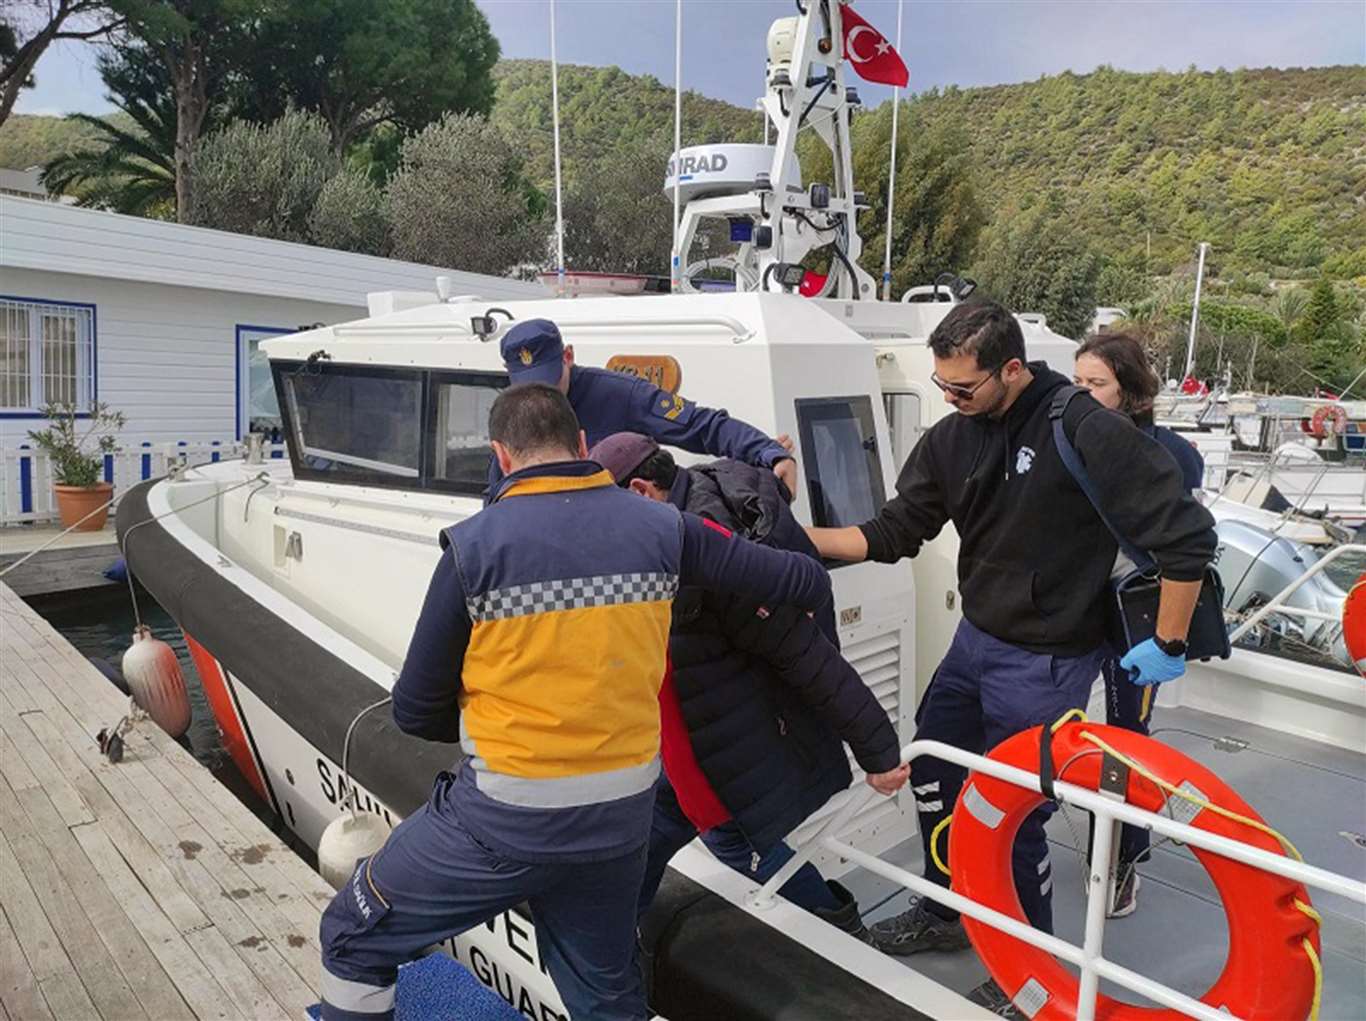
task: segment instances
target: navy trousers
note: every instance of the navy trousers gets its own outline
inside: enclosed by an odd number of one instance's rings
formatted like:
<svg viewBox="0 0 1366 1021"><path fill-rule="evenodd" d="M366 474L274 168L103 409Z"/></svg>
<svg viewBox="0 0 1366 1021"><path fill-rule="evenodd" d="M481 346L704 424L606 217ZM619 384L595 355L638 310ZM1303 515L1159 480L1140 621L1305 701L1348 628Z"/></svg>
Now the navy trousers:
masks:
<svg viewBox="0 0 1366 1021"><path fill-rule="evenodd" d="M1108 650L1100 649L1081 656L1065 657L1034 653L996 639L963 619L918 708L916 739L941 741L974 753L984 753L1014 734L1040 724L1050 724L1071 708L1084 708ZM1052 883L1044 825L1055 806L1043 805L1028 817L1018 832L1013 854L1014 884L1029 923L1047 932L1052 932L1051 897ZM966 776L964 769L938 759L920 757L913 762L910 783L915 798L925 857L925 877L947 889L950 881L933 863L929 844L936 825L952 811ZM946 835L940 833L939 855L949 866ZM951 910L932 903L930 909L947 918L957 917Z"/></svg>
<svg viewBox="0 0 1366 1021"><path fill-rule="evenodd" d="M643 915L655 897L669 860L699 834L682 811L675 792L663 774L657 784L653 821L637 912ZM784 841L762 851L753 847L733 821L711 829L701 835L703 843L718 860L750 878L756 885L766 882L795 854ZM780 895L808 911L838 909L841 905L813 864L807 862L778 891Z"/></svg>
<svg viewBox="0 0 1366 1021"><path fill-rule="evenodd" d="M438 777L430 802L402 822L375 855L358 862L355 872L324 912L319 933L323 952L322 1016L325 1021L381 1021L392 1018L397 967L430 946L489 920L524 901L530 902L540 953L570 1015L576 1021L641 1021L648 1016L635 963L635 907L645 860L645 841L633 853L608 861L585 864L532 864L513 861L484 846L466 829L446 798L453 778L445 772Z"/></svg>

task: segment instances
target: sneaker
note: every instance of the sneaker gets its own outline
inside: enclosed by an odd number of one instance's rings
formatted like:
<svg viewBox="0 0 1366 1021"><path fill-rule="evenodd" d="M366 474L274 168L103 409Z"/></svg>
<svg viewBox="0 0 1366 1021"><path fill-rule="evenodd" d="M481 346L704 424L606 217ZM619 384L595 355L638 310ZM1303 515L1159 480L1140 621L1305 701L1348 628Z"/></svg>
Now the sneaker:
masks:
<svg viewBox="0 0 1366 1021"><path fill-rule="evenodd" d="M905 956L924 951L955 951L967 949L971 944L961 920L946 921L928 909L928 901L920 897L911 897L911 907L905 912L877 923L871 929L873 945L886 954Z"/></svg>
<svg viewBox="0 0 1366 1021"><path fill-rule="evenodd" d="M876 945L869 930L862 920L857 902L851 893L837 881L827 880L826 885L841 905L837 908L831 909L817 908L812 912L818 917L844 932L869 945Z"/></svg>
<svg viewBox="0 0 1366 1021"><path fill-rule="evenodd" d="M1112 901L1106 917L1113 918L1121 918L1133 914L1137 907L1137 893L1141 883L1139 875L1132 865L1122 870L1124 874L1124 879L1113 886Z"/></svg>
<svg viewBox="0 0 1366 1021"><path fill-rule="evenodd" d="M997 1016L1015 1021L1027 1021L1026 1016L1015 1005L994 980L989 979L968 993L967 1000L984 1008Z"/></svg>

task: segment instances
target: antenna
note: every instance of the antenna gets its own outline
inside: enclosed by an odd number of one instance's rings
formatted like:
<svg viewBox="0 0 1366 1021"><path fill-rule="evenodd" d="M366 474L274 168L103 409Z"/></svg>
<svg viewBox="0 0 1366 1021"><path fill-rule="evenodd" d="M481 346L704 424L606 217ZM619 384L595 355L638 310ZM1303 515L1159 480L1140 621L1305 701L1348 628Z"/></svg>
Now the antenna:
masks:
<svg viewBox="0 0 1366 1021"><path fill-rule="evenodd" d="M892 124L891 131L891 148L887 197L887 217L882 298L885 302L890 300L891 284L891 256L894 194L897 153L897 132L899 117L899 86L893 86ZM896 39L896 53L901 53L902 37L902 0L898 0Z"/></svg>
<svg viewBox="0 0 1366 1021"><path fill-rule="evenodd" d="M682 0L676 0L675 91L674 154L673 223L671 265L671 290L676 293L681 289L681 274L679 243L680 213L681 158L681 114L682 110L681 93L682 17Z"/></svg>
<svg viewBox="0 0 1366 1021"><path fill-rule="evenodd" d="M556 201L557 287L557 297L563 297L566 290L564 248L564 239L559 118L557 72L556 43L555 0L550 0L551 65L552 79L552 105L555 185Z"/></svg>

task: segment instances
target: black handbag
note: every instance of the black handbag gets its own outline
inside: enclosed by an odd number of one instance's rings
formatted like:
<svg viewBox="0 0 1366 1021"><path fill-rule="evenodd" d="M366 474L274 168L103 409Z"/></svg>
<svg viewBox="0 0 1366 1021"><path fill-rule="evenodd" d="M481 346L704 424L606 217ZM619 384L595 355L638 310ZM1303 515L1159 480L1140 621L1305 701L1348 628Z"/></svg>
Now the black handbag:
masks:
<svg viewBox="0 0 1366 1021"><path fill-rule="evenodd" d="M1120 533L1102 507L1094 486L1064 430L1063 417L1068 405L1084 388L1072 386L1061 389L1053 400L1050 411L1055 446L1064 464L1122 550L1134 565L1134 570L1112 584L1113 597L1107 622L1111 640L1117 649L1126 651L1155 636L1161 585L1156 562L1147 553L1136 548ZM1223 611L1224 591L1220 575L1214 565L1207 565L1186 640L1188 660L1228 659L1232 653Z"/></svg>

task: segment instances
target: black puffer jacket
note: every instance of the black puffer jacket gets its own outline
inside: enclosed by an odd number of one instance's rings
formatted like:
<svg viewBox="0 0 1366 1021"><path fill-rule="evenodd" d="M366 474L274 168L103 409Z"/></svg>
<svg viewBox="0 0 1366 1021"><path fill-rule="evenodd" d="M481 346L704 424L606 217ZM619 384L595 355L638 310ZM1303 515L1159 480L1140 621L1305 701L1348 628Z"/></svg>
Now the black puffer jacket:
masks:
<svg viewBox="0 0 1366 1021"><path fill-rule="evenodd" d="M847 741L862 769L883 773L899 764L899 745L887 715L853 668L839 655L832 603L812 618L789 607L764 607L702 590L683 590L676 601L670 645L674 682L690 741L701 770L752 846L761 852L776 843L852 781L841 739ZM679 471L669 501L765 545L818 555L790 511L772 472L727 459Z"/></svg>

